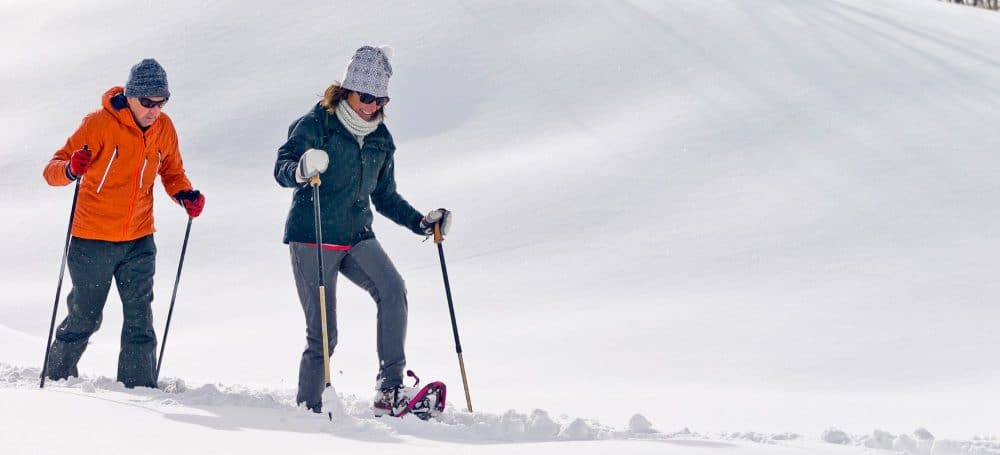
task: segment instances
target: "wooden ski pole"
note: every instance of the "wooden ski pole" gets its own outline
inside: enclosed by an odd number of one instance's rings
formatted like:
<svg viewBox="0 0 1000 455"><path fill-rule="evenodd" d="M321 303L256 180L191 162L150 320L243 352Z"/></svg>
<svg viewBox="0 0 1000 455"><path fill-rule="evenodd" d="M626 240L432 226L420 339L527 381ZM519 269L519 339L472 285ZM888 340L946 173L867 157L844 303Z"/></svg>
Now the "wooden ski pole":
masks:
<svg viewBox="0 0 1000 455"><path fill-rule="evenodd" d="M331 387L331 378L329 356L329 346L326 307L323 258L322 251L322 236L321 209L319 193L319 187L321 183L319 175L311 177L310 183L313 188L315 225L318 267L319 299L321 323L323 357L325 388ZM332 421L332 412L327 415Z"/></svg>

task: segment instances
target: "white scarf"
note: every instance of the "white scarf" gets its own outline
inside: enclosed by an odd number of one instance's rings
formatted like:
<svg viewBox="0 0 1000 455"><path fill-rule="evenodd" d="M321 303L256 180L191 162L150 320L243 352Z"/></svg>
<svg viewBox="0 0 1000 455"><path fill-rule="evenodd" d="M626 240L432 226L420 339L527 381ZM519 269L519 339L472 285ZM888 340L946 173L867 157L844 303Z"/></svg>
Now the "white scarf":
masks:
<svg viewBox="0 0 1000 455"><path fill-rule="evenodd" d="M364 137L373 132L382 122L382 117L380 112L374 120L370 121L365 120L351 108L345 99L337 104L335 111L336 116L349 132L353 134L361 147L364 142Z"/></svg>

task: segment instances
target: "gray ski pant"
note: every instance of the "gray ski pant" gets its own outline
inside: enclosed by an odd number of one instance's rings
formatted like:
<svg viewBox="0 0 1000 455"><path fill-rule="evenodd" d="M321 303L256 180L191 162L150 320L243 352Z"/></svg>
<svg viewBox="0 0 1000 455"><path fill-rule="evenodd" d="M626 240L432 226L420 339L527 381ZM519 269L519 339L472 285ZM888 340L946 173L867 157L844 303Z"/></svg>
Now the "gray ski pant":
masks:
<svg viewBox="0 0 1000 455"><path fill-rule="evenodd" d="M329 354L333 354L337 341L336 314L336 288L338 275L342 274L371 295L377 305L377 350L380 368L378 375L382 380L382 387L393 387L402 383L405 364L404 348L407 323L407 305L405 283L376 238L360 242L347 251L323 249L324 276ZM292 242L290 246L291 261L297 289L306 322L306 346L301 358L299 372L297 403L305 403L310 409L320 405L324 384L322 333L319 300L318 266L316 246Z"/></svg>
<svg viewBox="0 0 1000 455"><path fill-rule="evenodd" d="M58 327L54 341L50 349L46 375L51 379L56 380L78 375L77 364L86 348L90 336L100 328L104 308L113 277L123 305L123 326L121 332L121 348L118 361L117 380L129 387L155 387L156 337L152 322L153 278L155 271L156 246L152 234L135 240L123 242L111 242L73 237L69 246L67 260L72 287L67 297L68 314Z"/></svg>

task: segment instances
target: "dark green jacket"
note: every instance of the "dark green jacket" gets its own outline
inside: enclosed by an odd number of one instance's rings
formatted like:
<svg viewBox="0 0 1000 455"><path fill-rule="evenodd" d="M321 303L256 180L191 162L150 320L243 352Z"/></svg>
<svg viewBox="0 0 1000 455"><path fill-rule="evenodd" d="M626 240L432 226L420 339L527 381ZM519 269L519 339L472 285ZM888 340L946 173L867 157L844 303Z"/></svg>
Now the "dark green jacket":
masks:
<svg viewBox="0 0 1000 455"><path fill-rule="evenodd" d="M313 190L309 183L296 183L295 170L299 159L306 150L313 148L325 150L330 157L329 166L321 176L320 195L323 244L351 245L375 237L371 225L373 219L370 202L374 203L375 209L386 217L418 234L424 234L419 226L422 215L397 193L394 175L394 160L395 144L384 123L365 137L363 149L336 116L318 104L313 110L292 124L287 142L278 149L274 172L275 179L283 187L295 188L292 202L285 226L284 243L294 242L311 243L316 242Z"/></svg>

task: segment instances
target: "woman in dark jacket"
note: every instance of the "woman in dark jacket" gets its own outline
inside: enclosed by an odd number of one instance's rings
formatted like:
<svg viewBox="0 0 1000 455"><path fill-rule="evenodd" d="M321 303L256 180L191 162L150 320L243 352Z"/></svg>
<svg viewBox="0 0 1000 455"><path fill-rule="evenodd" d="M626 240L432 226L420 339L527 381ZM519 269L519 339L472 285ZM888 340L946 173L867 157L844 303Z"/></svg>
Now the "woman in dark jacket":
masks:
<svg viewBox="0 0 1000 455"><path fill-rule="evenodd" d="M285 228L284 243L289 244L292 266L300 301L307 322L307 345L300 362L297 402L321 413L324 384L323 357L313 192L310 181L315 175L320 177L319 195L322 229L322 245L329 354L333 352L337 339L335 308L336 279L339 273L371 294L377 305L377 348L380 366L374 410L376 415L392 414L404 397L400 396L405 362L404 348L407 320L407 302L404 282L372 231L372 202L379 213L419 235L430 235L435 223L440 223L444 233L450 223L450 212L441 208L422 216L396 190L393 155L396 147L384 122L384 106L388 103L388 83L392 70L389 60L392 51L387 47L362 46L352 57L342 84L333 84L326 90L323 100L291 126L287 142L278 149L274 177L281 186L295 189Z"/></svg>

